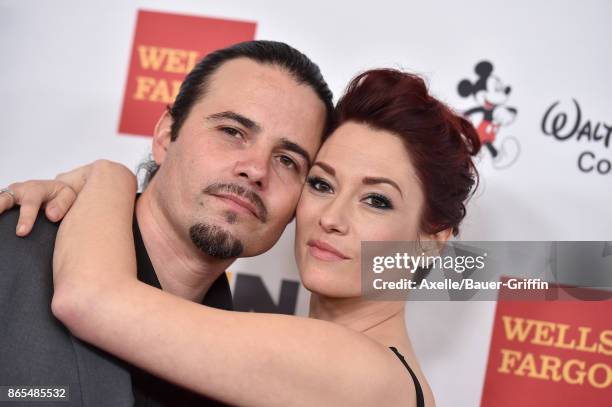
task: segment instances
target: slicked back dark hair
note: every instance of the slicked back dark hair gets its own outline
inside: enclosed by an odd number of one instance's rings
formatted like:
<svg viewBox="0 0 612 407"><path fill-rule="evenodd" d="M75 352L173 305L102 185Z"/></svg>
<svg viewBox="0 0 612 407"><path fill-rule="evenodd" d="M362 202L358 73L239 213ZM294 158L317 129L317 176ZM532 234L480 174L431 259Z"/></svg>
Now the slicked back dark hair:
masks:
<svg viewBox="0 0 612 407"><path fill-rule="evenodd" d="M323 142L328 137L334 126L334 116L333 95L322 75L318 66L305 55L294 48L282 42L259 40L240 43L212 52L199 61L183 81L174 103L167 108L173 122L171 126L171 141L176 140L180 130L194 105L205 95L211 77L223 63L239 58L248 58L259 63L279 66L287 71L298 83L310 86L315 92L326 108L326 118L324 130L321 136ZM160 167L150 158L140 163L137 172L144 171L144 176L142 180L141 189L145 188Z"/></svg>
<svg viewBox="0 0 612 407"><path fill-rule="evenodd" d="M169 113L173 120L171 131L171 139L174 141L192 108L206 93L210 78L223 63L238 58L247 58L263 64L275 65L285 69L298 83L310 86L316 93L326 109L326 122L322 139L328 136L333 124L333 95L323 77L318 66L305 55L285 43L273 41L256 40L239 43L213 52L205 56L191 71L184 80L175 101L168 109Z"/></svg>

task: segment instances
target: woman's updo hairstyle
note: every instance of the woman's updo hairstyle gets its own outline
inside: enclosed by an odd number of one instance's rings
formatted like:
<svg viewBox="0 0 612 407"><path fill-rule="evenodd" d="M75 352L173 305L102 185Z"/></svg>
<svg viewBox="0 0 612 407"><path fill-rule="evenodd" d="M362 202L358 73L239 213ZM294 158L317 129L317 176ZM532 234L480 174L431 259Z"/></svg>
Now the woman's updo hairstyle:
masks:
<svg viewBox="0 0 612 407"><path fill-rule="evenodd" d="M478 173L472 158L479 152L481 144L478 134L469 121L429 94L426 84L419 76L394 69L375 69L364 72L353 79L336 106L336 127L348 122L364 123L375 129L391 132L401 137L421 183L425 198L425 205L421 220L421 231L431 235L452 227L454 237L459 233L459 225L466 214L466 202L478 185Z"/></svg>

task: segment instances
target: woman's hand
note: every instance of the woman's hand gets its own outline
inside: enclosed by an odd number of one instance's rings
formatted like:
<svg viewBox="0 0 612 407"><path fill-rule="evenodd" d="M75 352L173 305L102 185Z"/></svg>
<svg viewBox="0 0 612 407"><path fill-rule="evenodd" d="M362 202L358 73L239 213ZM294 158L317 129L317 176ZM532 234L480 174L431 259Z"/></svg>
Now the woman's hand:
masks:
<svg viewBox="0 0 612 407"><path fill-rule="evenodd" d="M63 219L87 181L89 175L96 164L100 167L103 162L112 163L104 160L99 160L93 163L82 166L68 172L59 174L54 180L32 180L10 184L9 188L14 194L14 198L8 194L0 194L0 214L16 205L20 205L20 211L16 234L21 237L27 236L31 231L41 207L45 206L45 214L50 221L55 222Z"/></svg>

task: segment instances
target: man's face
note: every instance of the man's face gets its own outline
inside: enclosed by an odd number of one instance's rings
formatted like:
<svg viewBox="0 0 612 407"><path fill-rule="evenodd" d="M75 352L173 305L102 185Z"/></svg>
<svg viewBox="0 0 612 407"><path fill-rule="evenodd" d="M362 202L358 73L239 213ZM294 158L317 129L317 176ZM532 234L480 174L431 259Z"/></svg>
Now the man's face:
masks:
<svg viewBox="0 0 612 407"><path fill-rule="evenodd" d="M209 254L217 258L246 257L260 254L271 248L278 239L294 213L310 163L317 151L324 126L326 113L324 105L312 88L304 84L298 84L290 74L278 66L263 64L244 58L227 61L209 79L206 93L192 108L175 141L169 142L170 117L166 114L158 124L153 148L155 159L162 166L151 183L160 206L181 237L189 240Z"/></svg>

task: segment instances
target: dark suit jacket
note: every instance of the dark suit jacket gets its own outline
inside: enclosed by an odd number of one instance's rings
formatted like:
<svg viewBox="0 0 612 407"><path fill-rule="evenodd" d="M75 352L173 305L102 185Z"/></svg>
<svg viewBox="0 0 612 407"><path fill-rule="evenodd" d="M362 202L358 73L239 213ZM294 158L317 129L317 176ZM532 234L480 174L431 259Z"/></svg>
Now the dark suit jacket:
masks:
<svg viewBox="0 0 612 407"><path fill-rule="evenodd" d="M120 361L74 337L52 314L50 307L53 289L52 278L52 258L58 225L51 223L40 213L32 232L27 238L19 238L14 234L19 212L17 207L0 216L0 386L25 386L42 385L69 386L69 401L43 403L55 406L105 406L113 407L132 406L134 401L129 373ZM23 405L33 405L29 401Z"/></svg>
<svg viewBox="0 0 612 407"><path fill-rule="evenodd" d="M221 406L225 404L196 394L118 360L112 356L77 339L53 316L50 307L53 292L52 275L52 259L58 225L50 223L40 211L31 234L25 238L16 237L15 232L18 216L18 208L0 215L0 386L69 386L70 398L68 403L62 402L61 406L107 406L118 407L135 405L139 407L183 406ZM157 288L161 287L147 253L136 219L133 226L138 268L138 279ZM229 310L233 309L231 293L227 277L224 273L213 284L202 301L203 305ZM58 406L57 402L50 401L42 404ZM28 401L22 404L31 405Z"/></svg>

